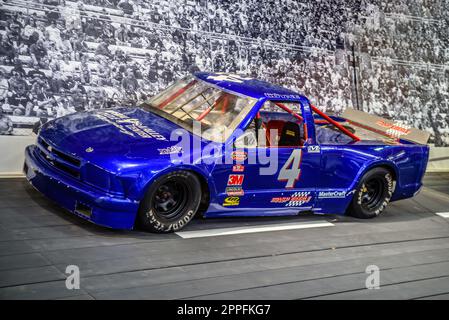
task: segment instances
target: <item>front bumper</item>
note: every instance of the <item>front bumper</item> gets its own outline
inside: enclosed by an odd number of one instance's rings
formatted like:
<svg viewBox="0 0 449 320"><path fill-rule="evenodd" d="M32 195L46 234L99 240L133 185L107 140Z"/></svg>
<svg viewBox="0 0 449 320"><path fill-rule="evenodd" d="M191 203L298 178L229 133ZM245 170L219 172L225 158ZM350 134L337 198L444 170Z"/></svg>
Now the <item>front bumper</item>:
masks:
<svg viewBox="0 0 449 320"><path fill-rule="evenodd" d="M28 181L39 191L47 197L54 201L64 208L77 215L96 224L116 229L131 229L133 228L139 205L138 201L122 198L115 197L85 184L80 181L61 172L42 159L35 151L37 147L33 145L26 147L24 169Z"/></svg>

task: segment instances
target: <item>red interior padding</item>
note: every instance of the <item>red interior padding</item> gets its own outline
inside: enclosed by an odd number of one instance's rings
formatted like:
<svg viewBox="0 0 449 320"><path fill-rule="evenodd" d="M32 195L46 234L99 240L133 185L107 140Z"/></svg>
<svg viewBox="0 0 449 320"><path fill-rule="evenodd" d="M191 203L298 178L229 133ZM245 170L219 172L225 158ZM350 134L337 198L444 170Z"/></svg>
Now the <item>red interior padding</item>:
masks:
<svg viewBox="0 0 449 320"><path fill-rule="evenodd" d="M284 126L285 122L284 120L271 120L266 123L266 132L267 146L277 146L278 138L280 135ZM271 136L270 134L270 130L276 130L276 135Z"/></svg>
<svg viewBox="0 0 449 320"><path fill-rule="evenodd" d="M226 113L229 103L230 94L229 96L229 94L225 94L223 103L221 112L222 114Z"/></svg>
<svg viewBox="0 0 449 320"><path fill-rule="evenodd" d="M181 88L170 96L167 99L160 103L159 108L162 109L171 102L175 100L175 99L186 91L196 83L197 83L197 80L193 80L185 86Z"/></svg>
<svg viewBox="0 0 449 320"><path fill-rule="evenodd" d="M223 102L222 106L222 110L221 113L224 113L228 106L229 102L229 94L225 93L224 93L215 101L213 105L204 110L197 118L196 120L199 121L203 120L210 112L211 111L220 103Z"/></svg>

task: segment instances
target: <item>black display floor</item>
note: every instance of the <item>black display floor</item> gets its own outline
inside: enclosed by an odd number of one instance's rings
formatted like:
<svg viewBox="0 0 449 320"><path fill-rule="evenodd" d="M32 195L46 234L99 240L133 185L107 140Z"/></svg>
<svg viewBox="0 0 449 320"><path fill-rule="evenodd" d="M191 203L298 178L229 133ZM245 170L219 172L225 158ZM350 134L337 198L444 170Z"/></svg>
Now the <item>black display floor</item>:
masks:
<svg viewBox="0 0 449 320"><path fill-rule="evenodd" d="M284 218L254 218L195 220L180 234L159 235L138 231L115 231L95 226L64 211L44 198L23 179L0 179L0 299L240 299L390 299L449 298L449 174L426 174L425 187L416 198L390 204L384 215L372 220L359 220L348 217L308 215ZM366 290L366 267L375 264L380 270L380 289ZM80 271L80 290L66 289L67 265L76 265Z"/></svg>

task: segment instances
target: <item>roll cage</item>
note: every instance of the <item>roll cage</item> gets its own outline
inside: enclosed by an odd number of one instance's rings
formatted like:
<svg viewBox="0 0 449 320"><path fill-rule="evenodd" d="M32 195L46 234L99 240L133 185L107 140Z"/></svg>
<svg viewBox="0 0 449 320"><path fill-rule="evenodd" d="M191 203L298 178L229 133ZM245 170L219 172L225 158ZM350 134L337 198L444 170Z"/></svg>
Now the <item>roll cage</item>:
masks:
<svg viewBox="0 0 449 320"><path fill-rule="evenodd" d="M310 108L304 108L303 103L297 99L290 99L282 101L278 101L273 99L262 98L252 107L257 110L254 117L254 111L252 109L242 121L239 127L246 127L250 122L254 118L257 122L261 122L261 116L259 110L266 101L271 101L278 107L292 116L299 121L304 122L305 131L307 134L307 118L313 119L314 124L320 124L327 123L333 126L356 142L362 140L343 126L337 121L333 119L310 103ZM203 94L205 92L200 92L195 96L176 107L174 111L170 111L171 115L177 110L183 110L187 115L191 117L189 113L203 105L203 103L199 104L187 112L182 108L188 103L199 96L202 95L209 106L200 113L196 118L192 118L192 120L199 121L203 120L211 111L221 104L221 112L225 113L228 107L229 101L229 95L226 89L221 88L223 91L221 95L211 104L209 100L216 96L210 96L206 98ZM184 93L200 81L204 81L199 79L194 78L189 82L180 88L160 103L159 102L158 108L162 110L168 105L173 103ZM304 112L311 112L310 117L304 117L298 114L293 110L285 105L285 102L300 104ZM313 112L323 119L321 120L315 119L312 114ZM228 140L232 138L232 134L231 136Z"/></svg>

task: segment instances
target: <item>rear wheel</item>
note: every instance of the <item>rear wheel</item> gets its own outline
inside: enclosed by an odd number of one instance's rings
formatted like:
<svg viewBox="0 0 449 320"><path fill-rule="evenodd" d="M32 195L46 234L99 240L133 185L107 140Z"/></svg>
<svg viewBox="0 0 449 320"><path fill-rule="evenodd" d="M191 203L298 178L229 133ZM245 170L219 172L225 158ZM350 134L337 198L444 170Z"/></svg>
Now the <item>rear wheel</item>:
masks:
<svg viewBox="0 0 449 320"><path fill-rule="evenodd" d="M366 219L369 218L373 218L381 214L391 199L394 189L394 180L389 170L379 167L371 170L363 176L356 190L352 201L348 209L348 213L354 217Z"/></svg>
<svg viewBox="0 0 449 320"><path fill-rule="evenodd" d="M199 181L195 174L187 171L176 171L161 177L154 181L146 193L139 210L138 219L138 225L149 231L159 233L167 233L177 231L181 229L190 221L197 211L201 201L201 186Z"/></svg>

